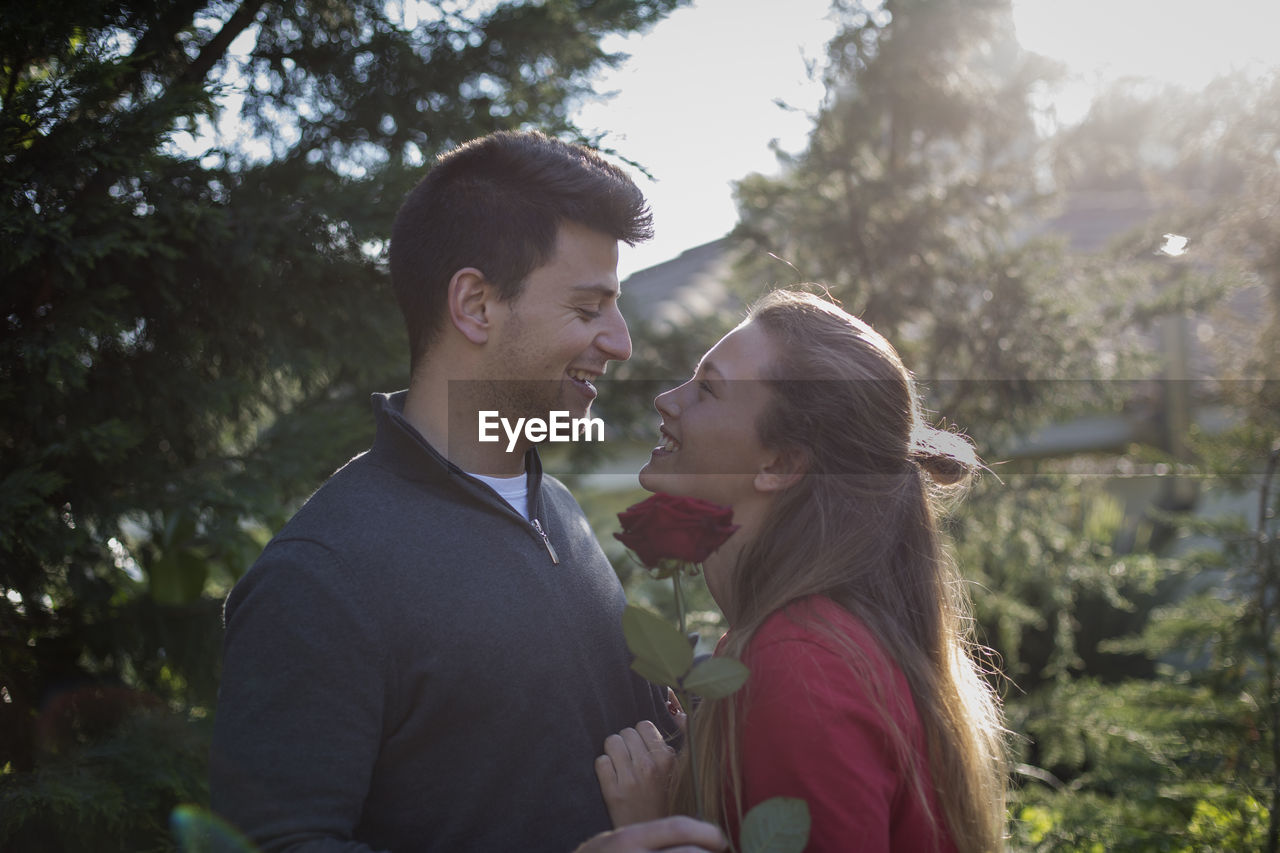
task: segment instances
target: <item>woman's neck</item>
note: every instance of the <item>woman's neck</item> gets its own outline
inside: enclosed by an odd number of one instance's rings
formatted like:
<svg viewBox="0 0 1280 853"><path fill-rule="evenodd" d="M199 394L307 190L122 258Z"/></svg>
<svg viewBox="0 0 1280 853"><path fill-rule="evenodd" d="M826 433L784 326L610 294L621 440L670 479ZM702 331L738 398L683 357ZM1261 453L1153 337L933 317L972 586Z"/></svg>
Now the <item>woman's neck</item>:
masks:
<svg viewBox="0 0 1280 853"><path fill-rule="evenodd" d="M736 573L740 556L752 544L766 517L773 500L762 499L742 502L734 505L733 523L739 527L725 543L703 562L708 588L730 627L734 625L734 615L731 611L731 597L727 593L737 582Z"/></svg>

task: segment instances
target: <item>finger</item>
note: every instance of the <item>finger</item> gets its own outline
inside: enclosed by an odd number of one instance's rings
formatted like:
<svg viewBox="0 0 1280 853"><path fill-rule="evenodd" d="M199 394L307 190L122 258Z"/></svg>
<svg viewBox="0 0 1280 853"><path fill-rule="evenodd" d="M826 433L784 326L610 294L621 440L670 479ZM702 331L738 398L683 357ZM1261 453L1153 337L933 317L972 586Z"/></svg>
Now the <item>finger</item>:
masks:
<svg viewBox="0 0 1280 853"><path fill-rule="evenodd" d="M723 851L727 845L727 841L719 829L714 825L685 816L675 816L631 825L620 831L625 837L626 841L659 849L677 845L692 845L694 849L700 848L713 851Z"/></svg>
<svg viewBox="0 0 1280 853"><path fill-rule="evenodd" d="M650 752L658 751L663 752L671 749L664 737L653 722L646 720L641 722L636 726L636 730L644 743L646 750Z"/></svg>
<svg viewBox="0 0 1280 853"><path fill-rule="evenodd" d="M685 713L677 695L673 689L669 687L668 689L667 706L672 716L676 716Z"/></svg>
<svg viewBox="0 0 1280 853"><path fill-rule="evenodd" d="M682 735L687 735L687 726L688 718L679 701L678 697L670 687L668 690L668 709Z"/></svg>
<svg viewBox="0 0 1280 853"><path fill-rule="evenodd" d="M634 763L643 764L650 761L649 752L649 747L639 733L633 728L625 728L620 734Z"/></svg>
<svg viewBox="0 0 1280 853"><path fill-rule="evenodd" d="M681 735L687 737L688 733L688 716L682 711L674 715L674 720L676 724L677 728Z"/></svg>
<svg viewBox="0 0 1280 853"><path fill-rule="evenodd" d="M618 778L613 760L607 755L601 755L596 758L594 765L596 775L602 791L607 794L617 788Z"/></svg>
<svg viewBox="0 0 1280 853"><path fill-rule="evenodd" d="M623 733L608 736L604 743L605 754L612 762L618 781L622 782L633 777L634 758L624 738Z"/></svg>

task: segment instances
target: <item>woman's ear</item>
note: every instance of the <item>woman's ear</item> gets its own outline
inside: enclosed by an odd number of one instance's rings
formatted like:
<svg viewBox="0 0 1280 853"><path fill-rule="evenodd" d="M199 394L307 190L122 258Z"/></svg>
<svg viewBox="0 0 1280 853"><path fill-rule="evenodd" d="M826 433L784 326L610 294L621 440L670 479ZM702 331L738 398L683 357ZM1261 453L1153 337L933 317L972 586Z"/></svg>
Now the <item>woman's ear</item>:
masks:
<svg viewBox="0 0 1280 853"><path fill-rule="evenodd" d="M771 459L761 466L755 476L753 483L756 490L762 492L781 492L799 482L805 472L806 465L802 455L794 451L787 450L774 453Z"/></svg>
<svg viewBox="0 0 1280 853"><path fill-rule="evenodd" d="M495 295L494 290L481 271L472 267L465 267L455 272L450 281L447 297L450 320L466 339L475 344L482 344L488 341L491 321L490 312Z"/></svg>

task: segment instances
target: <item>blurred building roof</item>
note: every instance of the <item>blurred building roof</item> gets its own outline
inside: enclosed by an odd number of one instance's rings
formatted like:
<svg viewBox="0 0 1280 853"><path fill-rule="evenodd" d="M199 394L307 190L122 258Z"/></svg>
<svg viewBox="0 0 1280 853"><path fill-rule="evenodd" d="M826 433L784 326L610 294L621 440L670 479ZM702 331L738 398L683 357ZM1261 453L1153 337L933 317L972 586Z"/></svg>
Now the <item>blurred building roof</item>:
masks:
<svg viewBox="0 0 1280 853"><path fill-rule="evenodd" d="M677 328L693 318L705 317L734 303L734 298L726 286L735 259L733 239L727 236L688 249L672 259L634 273L625 280L623 288L622 310L631 323L652 325L659 328ZM1062 235L1070 250L1086 253L1101 252L1115 239L1150 218L1160 207L1145 192L1126 190L1077 191L1067 195L1055 213L1026 231L1025 236Z"/></svg>
<svg viewBox="0 0 1280 853"><path fill-rule="evenodd" d="M1086 254L1099 252L1105 249L1117 238L1151 218L1160 208L1152 197L1141 190L1083 190L1065 194L1056 212L1028 231L1028 236L1058 235L1064 237L1070 250Z"/></svg>
<svg viewBox="0 0 1280 853"><path fill-rule="evenodd" d="M630 323L648 325L659 329L680 327L690 320L708 316L733 304L735 300L726 285L734 261L733 242L728 236L689 249L672 259L634 273L623 282L621 302L622 311Z"/></svg>

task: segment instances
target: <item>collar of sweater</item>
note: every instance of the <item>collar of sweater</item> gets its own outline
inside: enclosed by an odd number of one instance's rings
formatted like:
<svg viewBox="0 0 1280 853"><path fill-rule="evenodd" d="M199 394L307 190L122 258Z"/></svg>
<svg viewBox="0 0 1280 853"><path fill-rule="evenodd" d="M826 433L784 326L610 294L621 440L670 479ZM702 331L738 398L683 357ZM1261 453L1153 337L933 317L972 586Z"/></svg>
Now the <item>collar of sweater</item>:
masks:
<svg viewBox="0 0 1280 853"><path fill-rule="evenodd" d="M488 490L469 474L450 461L424 438L402 415L407 391L401 391L393 394L378 393L372 394L371 403L375 414L376 434L372 451L376 459L387 462L397 473L409 479L434 484L460 480ZM524 465L528 480L530 507L535 506L542 477L542 466L536 448L531 448L525 453Z"/></svg>

